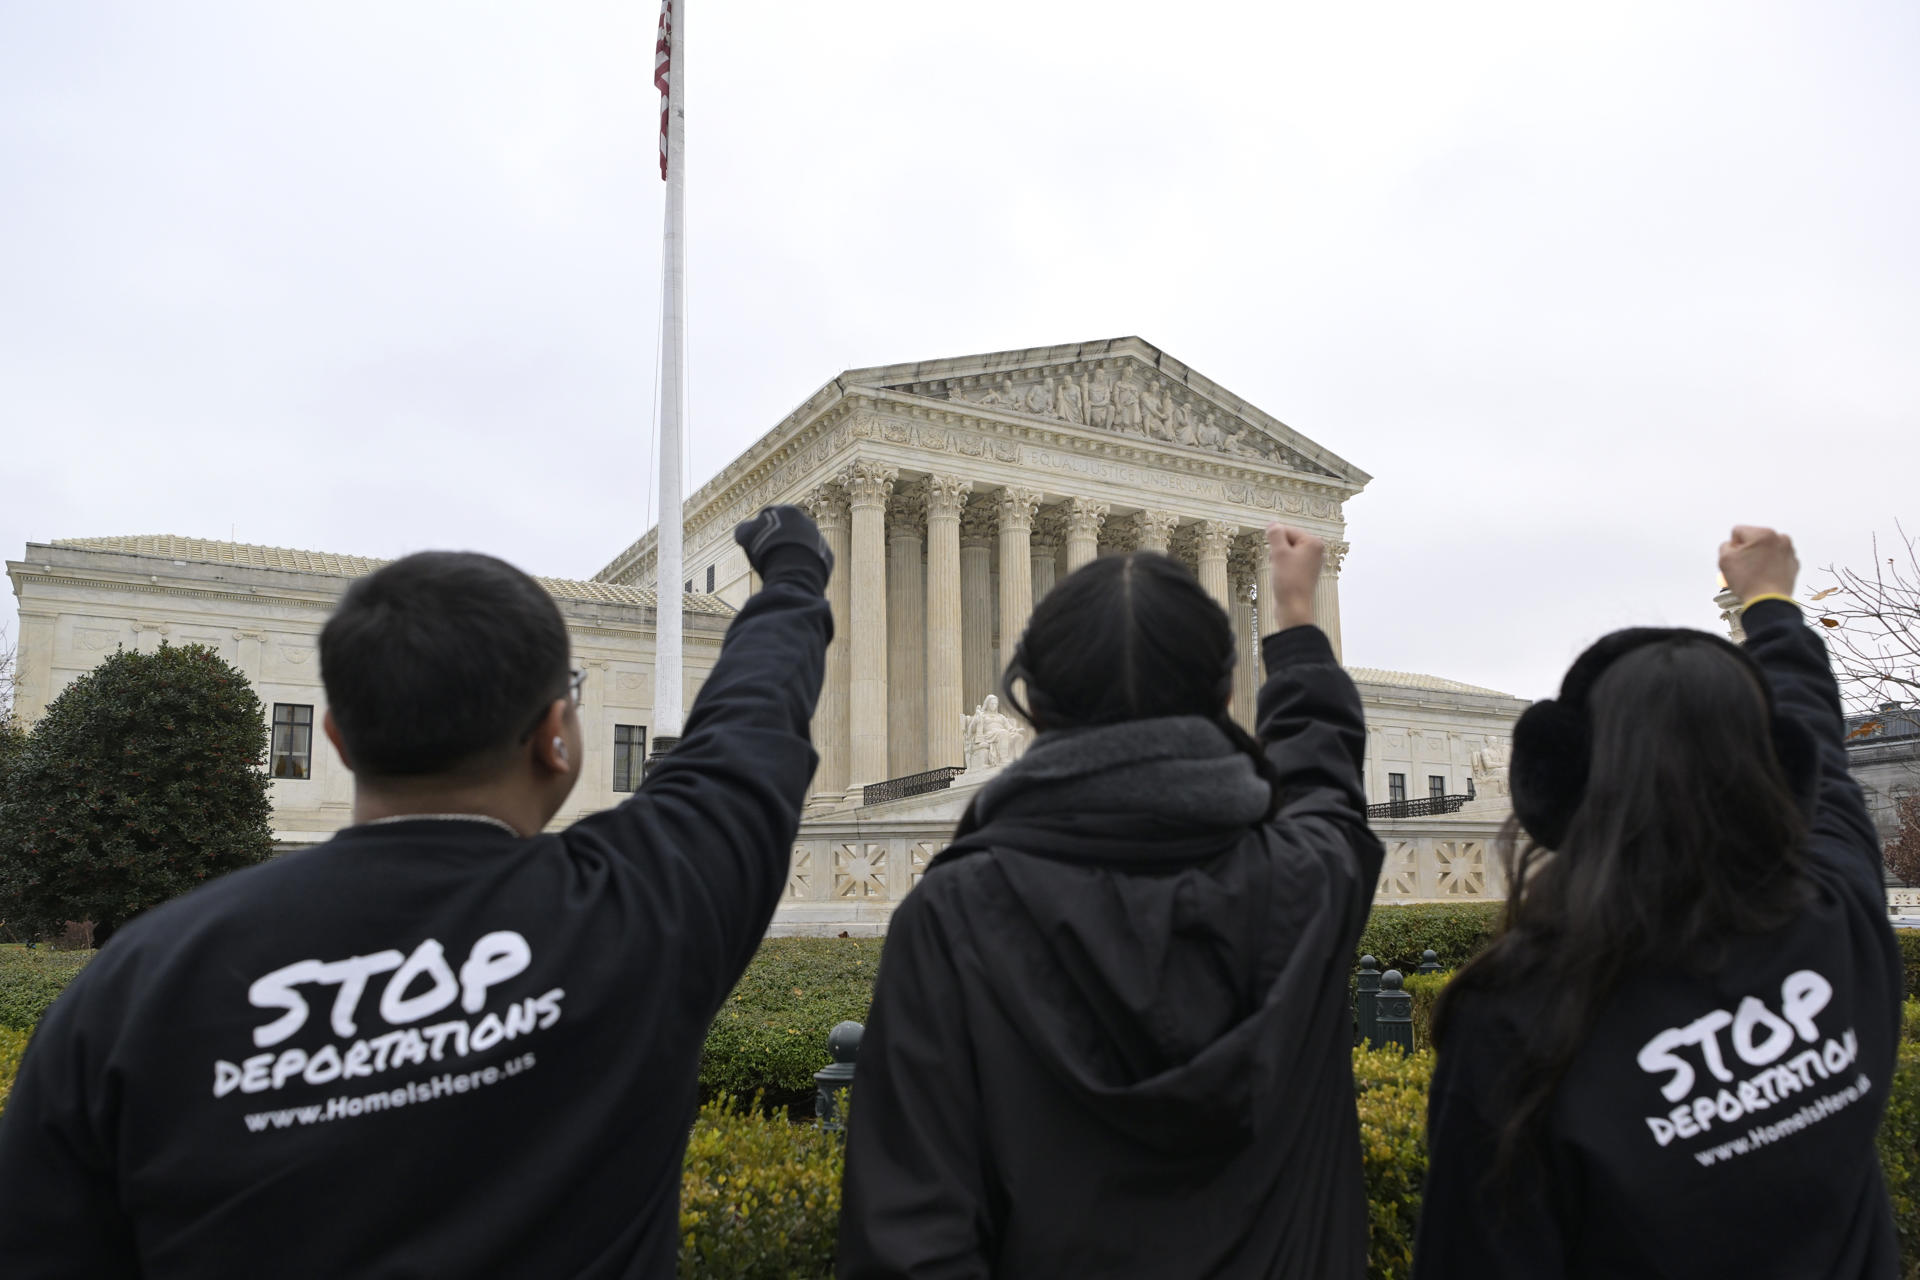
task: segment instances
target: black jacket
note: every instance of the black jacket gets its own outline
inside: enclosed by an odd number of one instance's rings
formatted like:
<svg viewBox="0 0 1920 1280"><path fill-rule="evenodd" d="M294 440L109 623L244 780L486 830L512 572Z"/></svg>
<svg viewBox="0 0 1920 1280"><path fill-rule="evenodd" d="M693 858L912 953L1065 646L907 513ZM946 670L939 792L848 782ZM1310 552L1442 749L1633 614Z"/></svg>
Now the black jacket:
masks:
<svg viewBox="0 0 1920 1280"><path fill-rule="evenodd" d="M473 821L421 820L349 828L321 847L229 876L130 922L49 1010L32 1041L0 1126L0 1274L8 1277L662 1277L674 1274L683 1153L695 1103L698 1060L707 1025L758 946L785 882L791 844L816 758L807 738L831 627L816 571L775 577L740 610L675 750L624 805L530 840Z"/></svg>
<svg viewBox="0 0 1920 1280"><path fill-rule="evenodd" d="M1367 1219L1349 1055L1348 969L1377 881L1383 851L1364 821L1362 704L1320 631L1302 626L1268 638L1259 737L1285 784L1278 816L1262 822L1271 793L1218 727L1203 720L1156 721L1044 736L982 796L979 829L961 835L894 915L853 1092L838 1272L844 1277L1292 1277L1355 1280L1364 1273Z"/></svg>
<svg viewBox="0 0 1920 1280"><path fill-rule="evenodd" d="M1779 711L1800 721L1818 742L1821 776L1806 865L1813 899L1797 920L1773 934L1734 940L1723 965L1709 974L1648 973L1632 978L1610 1000L1556 1093L1547 1123L1547 1177L1530 1177L1497 1199L1486 1188L1506 1064L1517 1050L1528 995L1462 992L1440 1049L1429 1105L1430 1162L1416 1253L1417 1278L1731 1277L1852 1280L1897 1275L1897 1246L1874 1138L1886 1105L1900 1025L1903 971L1886 912L1878 838L1846 763L1841 707L1823 643L1790 603L1759 603L1745 614L1748 649L1769 678Z"/></svg>

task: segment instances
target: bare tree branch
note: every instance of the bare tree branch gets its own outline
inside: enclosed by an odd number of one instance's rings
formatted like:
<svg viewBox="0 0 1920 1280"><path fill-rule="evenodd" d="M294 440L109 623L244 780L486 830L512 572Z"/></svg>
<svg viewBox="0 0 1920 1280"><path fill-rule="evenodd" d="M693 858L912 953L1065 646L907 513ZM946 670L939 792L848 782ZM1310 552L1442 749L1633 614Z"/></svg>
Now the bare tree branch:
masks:
<svg viewBox="0 0 1920 1280"><path fill-rule="evenodd" d="M1843 694L1855 712L1873 712L1887 703L1920 704L1920 540L1910 535L1896 522L1897 543L1886 555L1876 535L1869 570L1828 566L1824 571L1831 584L1809 595L1821 610L1815 621L1826 628Z"/></svg>

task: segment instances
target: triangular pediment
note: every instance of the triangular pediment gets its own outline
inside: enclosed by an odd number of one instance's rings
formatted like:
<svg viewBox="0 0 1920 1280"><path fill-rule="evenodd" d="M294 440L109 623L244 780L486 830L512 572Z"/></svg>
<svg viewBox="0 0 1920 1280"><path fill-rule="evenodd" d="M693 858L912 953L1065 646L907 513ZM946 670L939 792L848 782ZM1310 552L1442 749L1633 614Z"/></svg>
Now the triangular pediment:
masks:
<svg viewBox="0 0 1920 1280"><path fill-rule="evenodd" d="M1217 453L1364 487L1371 476L1136 336L1088 343L1002 352L849 371L838 380L843 386L872 388L934 400L948 401L1067 426Z"/></svg>

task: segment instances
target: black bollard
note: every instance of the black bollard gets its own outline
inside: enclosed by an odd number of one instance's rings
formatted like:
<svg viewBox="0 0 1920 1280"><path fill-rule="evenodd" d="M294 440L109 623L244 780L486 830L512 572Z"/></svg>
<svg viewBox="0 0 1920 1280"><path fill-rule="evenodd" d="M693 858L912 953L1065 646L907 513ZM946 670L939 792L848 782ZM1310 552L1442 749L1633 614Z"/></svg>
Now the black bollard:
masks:
<svg viewBox="0 0 1920 1280"><path fill-rule="evenodd" d="M1356 981L1355 1012L1356 1030L1356 1043L1371 1045L1376 1040L1375 1003L1381 980L1377 959L1370 955L1363 955L1360 960Z"/></svg>
<svg viewBox="0 0 1920 1280"><path fill-rule="evenodd" d="M854 1078L857 1057L864 1032L863 1024L844 1020L831 1030L828 1037L828 1049L832 1062L814 1074L817 1086L816 1115L825 1129L836 1131L843 1129L845 1113L844 1098Z"/></svg>
<svg viewBox="0 0 1920 1280"><path fill-rule="evenodd" d="M1375 999L1375 1018L1376 1036L1373 1042L1374 1047L1398 1046L1404 1054L1413 1050L1412 996L1404 990L1404 980L1398 970L1389 970L1381 976L1381 988Z"/></svg>
<svg viewBox="0 0 1920 1280"><path fill-rule="evenodd" d="M1442 967L1439 963L1436 951L1429 949L1423 951L1421 962L1415 972L1421 975L1427 975L1441 972Z"/></svg>

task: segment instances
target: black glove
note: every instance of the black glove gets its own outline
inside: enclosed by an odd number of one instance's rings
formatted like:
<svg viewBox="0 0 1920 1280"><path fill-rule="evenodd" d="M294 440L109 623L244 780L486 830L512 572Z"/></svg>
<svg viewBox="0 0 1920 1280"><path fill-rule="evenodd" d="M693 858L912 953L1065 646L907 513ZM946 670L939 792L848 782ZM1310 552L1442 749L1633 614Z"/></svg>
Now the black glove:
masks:
<svg viewBox="0 0 1920 1280"><path fill-rule="evenodd" d="M779 578L799 578L823 593L834 564L834 557L824 537L810 516L798 506L776 505L763 508L755 517L736 526L733 537L745 552L751 568L766 582Z"/></svg>

